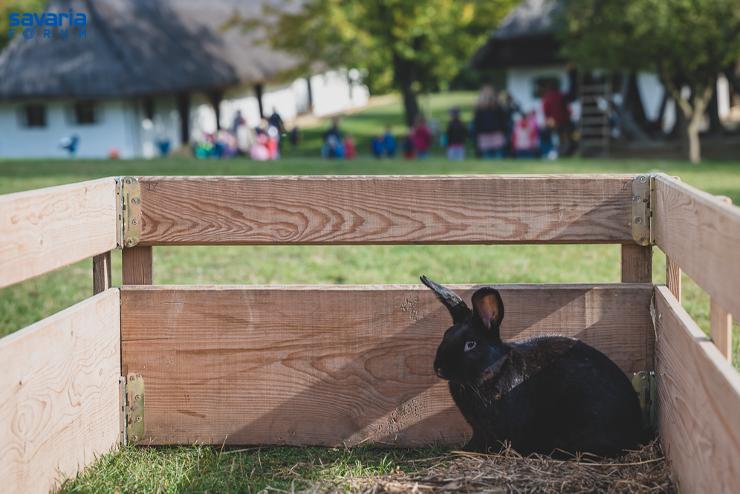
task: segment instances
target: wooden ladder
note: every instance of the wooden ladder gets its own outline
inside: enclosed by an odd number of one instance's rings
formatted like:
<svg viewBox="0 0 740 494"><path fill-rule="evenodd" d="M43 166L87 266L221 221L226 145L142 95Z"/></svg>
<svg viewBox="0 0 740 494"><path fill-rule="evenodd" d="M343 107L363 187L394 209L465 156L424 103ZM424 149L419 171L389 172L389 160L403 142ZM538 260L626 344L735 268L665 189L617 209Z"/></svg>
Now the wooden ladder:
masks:
<svg viewBox="0 0 740 494"><path fill-rule="evenodd" d="M579 146L581 155L588 156L605 156L609 155L610 139L610 128L608 116L608 112L599 107L599 100L610 103L612 88L608 81L588 82L582 78L579 91L581 106L581 116L579 124L580 141Z"/></svg>

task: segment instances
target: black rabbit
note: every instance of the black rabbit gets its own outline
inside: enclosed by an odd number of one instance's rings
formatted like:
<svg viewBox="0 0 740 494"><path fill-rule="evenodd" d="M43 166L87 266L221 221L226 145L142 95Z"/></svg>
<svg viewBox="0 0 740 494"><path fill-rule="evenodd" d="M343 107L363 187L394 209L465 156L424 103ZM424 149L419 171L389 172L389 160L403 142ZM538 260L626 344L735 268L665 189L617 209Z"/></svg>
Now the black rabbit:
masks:
<svg viewBox="0 0 740 494"><path fill-rule="evenodd" d="M433 291L450 312L454 324L445 333L434 360L434 371L440 378L448 380L452 398L473 430L473 437L464 448L476 451L499 450L505 441L522 454L538 453L564 456L578 452L586 452L602 456L617 456L626 449L636 448L646 437L641 422L641 412L637 395L624 373L604 354L576 339L560 336L543 336L520 342L503 343L498 330L504 315L504 307L498 291L491 287L480 288L472 296L472 312L462 299L450 290L422 276L421 281Z"/></svg>

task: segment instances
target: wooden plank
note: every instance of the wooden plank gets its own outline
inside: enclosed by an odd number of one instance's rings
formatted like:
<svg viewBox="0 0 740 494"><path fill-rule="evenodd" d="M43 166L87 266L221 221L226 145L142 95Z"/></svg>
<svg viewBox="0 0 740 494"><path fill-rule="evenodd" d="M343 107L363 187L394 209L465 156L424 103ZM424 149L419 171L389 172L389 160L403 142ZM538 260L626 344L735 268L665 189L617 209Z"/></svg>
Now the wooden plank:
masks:
<svg viewBox="0 0 740 494"><path fill-rule="evenodd" d="M711 337L721 354L730 361L732 361L732 316L725 310L712 298L710 300L710 319Z"/></svg>
<svg viewBox="0 0 740 494"><path fill-rule="evenodd" d="M120 297L117 288L106 291L0 340L0 360L2 364L0 375L0 476L3 492L46 493L56 486L61 479L72 476L116 445L119 437L119 404L118 381L120 373Z"/></svg>
<svg viewBox="0 0 740 494"><path fill-rule="evenodd" d="M658 175L655 180L656 190L655 221L655 237L657 245L718 303L736 317L740 317L740 244L740 208L724 203L713 196L664 175Z"/></svg>
<svg viewBox="0 0 740 494"><path fill-rule="evenodd" d="M106 290L112 286L111 257L111 251L93 257L93 293L96 294Z"/></svg>
<svg viewBox="0 0 740 494"><path fill-rule="evenodd" d="M526 243L613 243L632 242L630 226L632 176L606 175L544 175L540 176L494 175L470 176L343 176L263 177L141 177L143 219L141 245L232 244L441 244Z"/></svg>
<svg viewBox="0 0 740 494"><path fill-rule="evenodd" d="M682 274L681 269L670 257L666 256L666 285L677 300L681 303L682 297L682 282L681 278Z"/></svg>
<svg viewBox="0 0 740 494"><path fill-rule="evenodd" d="M635 244L623 244L621 247L621 281L624 283L652 283L652 246L642 246Z"/></svg>
<svg viewBox="0 0 740 494"><path fill-rule="evenodd" d="M134 246L136 247L123 249L122 254L122 283L125 285L151 285L153 282L153 256L152 247L146 246Z"/></svg>
<svg viewBox="0 0 740 494"><path fill-rule="evenodd" d="M0 288L7 286L98 254L116 248L116 206L115 181L112 177L97 180L0 196Z"/></svg>
<svg viewBox="0 0 740 494"><path fill-rule="evenodd" d="M293 286L275 287L213 286L179 287L122 287L122 353L124 372L142 373L146 388L146 443L169 444L200 442L214 444L304 444L331 445L373 442L413 447L433 443L461 444L469 429L448 396L447 386L432 373L432 359L451 318L425 286ZM501 286L506 311L501 334L508 339L558 333L578 337L604 351L627 372L652 369L654 332L649 314L652 284L606 285ZM468 300L474 290L467 286L455 288Z"/></svg>
<svg viewBox="0 0 740 494"><path fill-rule="evenodd" d="M662 443L677 478L681 492L692 493L719 493L740 492L740 376L685 311L667 288L658 286L655 298L657 321L656 366L659 401L659 426Z"/></svg>

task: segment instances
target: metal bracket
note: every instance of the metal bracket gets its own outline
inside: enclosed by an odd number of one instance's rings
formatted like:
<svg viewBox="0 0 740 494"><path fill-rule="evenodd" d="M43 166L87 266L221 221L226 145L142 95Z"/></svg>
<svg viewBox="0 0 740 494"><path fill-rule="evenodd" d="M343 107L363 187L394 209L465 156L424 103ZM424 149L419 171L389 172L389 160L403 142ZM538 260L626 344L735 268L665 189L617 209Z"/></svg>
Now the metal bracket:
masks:
<svg viewBox="0 0 740 494"><path fill-rule="evenodd" d="M143 439L145 430L144 423L144 381L142 376L138 374L128 374L128 376L120 378L121 382L121 419L120 424L121 428L120 435L122 444L135 444Z"/></svg>
<svg viewBox="0 0 740 494"><path fill-rule="evenodd" d="M117 209L118 227L117 232L119 248L132 247L139 243L141 236L141 189L140 184L136 178L128 176L126 177L120 177L116 178Z"/></svg>
<svg viewBox="0 0 740 494"><path fill-rule="evenodd" d="M654 230L653 226L654 218L654 211L653 213L655 191L654 178L652 175L638 175L632 182L632 214L630 223L631 227L632 236L636 243L640 245L645 246L654 244Z"/></svg>
<svg viewBox="0 0 740 494"><path fill-rule="evenodd" d="M657 423L657 397L656 376L654 371L640 371L633 374L631 381L633 388L637 392L642 412L643 425L646 429L655 430Z"/></svg>

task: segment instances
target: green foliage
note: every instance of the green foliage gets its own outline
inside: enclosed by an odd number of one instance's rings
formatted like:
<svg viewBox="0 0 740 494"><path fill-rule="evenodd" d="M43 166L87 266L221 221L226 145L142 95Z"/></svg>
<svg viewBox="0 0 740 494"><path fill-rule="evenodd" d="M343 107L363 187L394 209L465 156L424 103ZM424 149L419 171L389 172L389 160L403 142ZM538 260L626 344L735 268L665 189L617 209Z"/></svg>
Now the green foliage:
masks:
<svg viewBox="0 0 740 494"><path fill-rule="evenodd" d="M275 47L301 55L310 63L318 60L333 66L355 66L366 70L368 79L375 90L387 91L393 88L392 61L393 55L414 64L417 74L417 89L435 88L453 78L513 4L514 0L485 1L427 0L378 0L374 1L352 0L307 1L296 13L267 8L268 16L275 20L268 30L270 43Z"/></svg>
<svg viewBox="0 0 740 494"><path fill-rule="evenodd" d="M266 39L273 47L299 55L310 66L318 62L335 67L355 67L361 69L371 90L377 94L397 89L410 98L423 91L448 87L448 83L467 63L471 55L482 43L517 0L309 0L293 10L283 8L265 7L265 21L259 25L266 30ZM243 25L249 28L257 27L253 21Z"/></svg>
<svg viewBox="0 0 740 494"><path fill-rule="evenodd" d="M43 9L44 1L42 0L0 0L0 52L12 40L8 38L9 20L9 14L12 12L39 12ZM16 35L17 36L21 35L19 31Z"/></svg>
<svg viewBox="0 0 740 494"><path fill-rule="evenodd" d="M693 88L702 88L714 82L718 73L735 63L740 57L740 1L730 0L566 0L563 37L564 53L582 66L618 70L651 70L657 72L664 81L679 87L687 85Z"/></svg>

